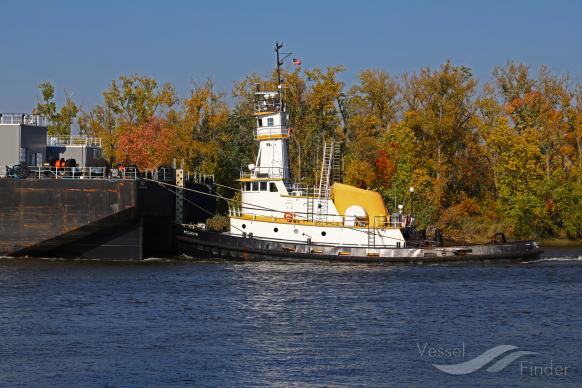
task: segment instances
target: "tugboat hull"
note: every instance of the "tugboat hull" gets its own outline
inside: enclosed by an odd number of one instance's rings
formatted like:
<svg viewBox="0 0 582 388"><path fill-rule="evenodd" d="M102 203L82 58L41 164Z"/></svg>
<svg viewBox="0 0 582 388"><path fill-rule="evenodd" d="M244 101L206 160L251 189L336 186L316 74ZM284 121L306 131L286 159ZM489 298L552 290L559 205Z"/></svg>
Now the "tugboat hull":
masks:
<svg viewBox="0 0 582 388"><path fill-rule="evenodd" d="M378 247L372 248L357 246L337 246L266 240L236 236L225 233L211 232L188 226L178 227L177 234L178 252L197 258L221 258L235 260L311 260L337 262L394 263L435 263L485 261L505 261L509 260L524 261L538 259L543 252L534 241L521 241L499 244L466 246L410 248Z"/></svg>

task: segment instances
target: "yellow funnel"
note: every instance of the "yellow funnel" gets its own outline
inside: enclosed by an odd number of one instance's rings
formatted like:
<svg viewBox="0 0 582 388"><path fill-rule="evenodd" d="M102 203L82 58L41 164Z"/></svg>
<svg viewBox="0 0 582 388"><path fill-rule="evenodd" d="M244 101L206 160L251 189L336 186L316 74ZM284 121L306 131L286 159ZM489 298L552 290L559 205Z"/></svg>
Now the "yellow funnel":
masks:
<svg viewBox="0 0 582 388"><path fill-rule="evenodd" d="M359 206L363 208L367 215L371 225L377 227L385 227L388 219L388 214L381 196L376 192L362 189L349 185L338 183L334 183L331 190L331 197L340 215L345 215L346 209L352 206Z"/></svg>

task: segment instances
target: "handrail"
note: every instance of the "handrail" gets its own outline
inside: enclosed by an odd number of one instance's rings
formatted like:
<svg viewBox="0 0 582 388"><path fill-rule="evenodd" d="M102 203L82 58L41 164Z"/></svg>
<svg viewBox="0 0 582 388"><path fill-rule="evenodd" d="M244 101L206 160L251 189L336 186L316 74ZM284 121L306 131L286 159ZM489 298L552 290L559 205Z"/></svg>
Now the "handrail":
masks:
<svg viewBox="0 0 582 388"><path fill-rule="evenodd" d="M102 145L101 139L97 137L91 137L80 135L73 135L69 136L47 136L47 146L90 146L101 147Z"/></svg>
<svg viewBox="0 0 582 388"><path fill-rule="evenodd" d="M254 130L255 139L267 138L278 137L284 138L289 136L289 131L287 127L282 125L275 126L263 126L258 128Z"/></svg>
<svg viewBox="0 0 582 388"><path fill-rule="evenodd" d="M261 98L260 98L258 102L255 103L255 112L276 112L280 111L281 107L281 103L279 102L278 97L276 98L270 97L265 99L264 96L260 96L264 98Z"/></svg>
<svg viewBox="0 0 582 388"><path fill-rule="evenodd" d="M136 167L121 167L117 168L95 167L57 167L45 165L41 166L35 166L17 165L13 167L5 166L0 166L0 177L17 178L24 178L28 177L42 179L108 179L135 180L143 178L147 178L159 181L174 181L176 178L176 170L171 168L162 168L154 170L139 171ZM204 174L197 172L192 173L186 173L186 181L201 184L215 184L215 176L212 174Z"/></svg>
<svg viewBox="0 0 582 388"><path fill-rule="evenodd" d="M29 166L28 169L31 174L38 179L47 178L76 179L105 179L107 176L105 167L63 167L63 168L39 166Z"/></svg>
<svg viewBox="0 0 582 388"><path fill-rule="evenodd" d="M278 167L256 167L253 171L248 173L246 172L240 171L240 179L267 179L271 178L276 179L286 178L285 173L286 168Z"/></svg>
<svg viewBox="0 0 582 388"><path fill-rule="evenodd" d="M25 125L44 126L48 126L49 120L45 117L41 115L36 114L20 113L0 113L0 124L15 125L13 124L19 125L23 124Z"/></svg>

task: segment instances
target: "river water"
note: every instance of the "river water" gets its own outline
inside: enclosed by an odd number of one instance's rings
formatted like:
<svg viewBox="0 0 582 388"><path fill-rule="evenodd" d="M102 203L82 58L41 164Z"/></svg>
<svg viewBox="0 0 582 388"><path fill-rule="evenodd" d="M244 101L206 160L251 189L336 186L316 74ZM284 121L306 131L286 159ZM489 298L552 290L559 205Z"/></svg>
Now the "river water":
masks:
<svg viewBox="0 0 582 388"><path fill-rule="evenodd" d="M142 263L111 263L41 259L0 259L0 386L146 387L193 386L550 386L582 386L582 249L549 249L538 262L507 264L404 265L400 266L261 262L253 263L197 262L152 259ZM471 371L463 364L461 375L450 375L433 366L466 363L500 344L518 347ZM517 358L498 372L486 371L489 366L514 352ZM536 352L520 356L517 351Z"/></svg>

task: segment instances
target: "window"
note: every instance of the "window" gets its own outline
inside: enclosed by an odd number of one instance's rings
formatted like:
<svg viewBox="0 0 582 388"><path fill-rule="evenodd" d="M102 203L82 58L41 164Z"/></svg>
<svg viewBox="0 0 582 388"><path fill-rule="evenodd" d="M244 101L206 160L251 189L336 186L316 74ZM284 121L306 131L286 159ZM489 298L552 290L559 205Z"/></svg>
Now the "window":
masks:
<svg viewBox="0 0 582 388"><path fill-rule="evenodd" d="M269 191L272 192L276 192L278 191L275 183L274 182L270 182L269 185Z"/></svg>
<svg viewBox="0 0 582 388"><path fill-rule="evenodd" d="M278 228L276 226L274 229L274 232L278 232Z"/></svg>
<svg viewBox="0 0 582 388"><path fill-rule="evenodd" d="M273 126L274 124L274 119L272 118L267 118L267 125L269 126Z"/></svg>
<svg viewBox="0 0 582 388"><path fill-rule="evenodd" d="M247 191L251 191L251 183L249 182L245 182L245 190Z"/></svg>
<svg viewBox="0 0 582 388"><path fill-rule="evenodd" d="M267 182L263 182L265 181L261 182L260 183L260 191L267 191Z"/></svg>
<svg viewBox="0 0 582 388"><path fill-rule="evenodd" d="M322 231L321 234L322 236L326 236L326 232L324 231Z"/></svg>
<svg viewBox="0 0 582 388"><path fill-rule="evenodd" d="M259 182L252 182L252 189L253 191L257 191L259 190L258 183Z"/></svg>
<svg viewBox="0 0 582 388"><path fill-rule="evenodd" d="M263 126L262 121L262 119L258 119L257 121L258 125L258 127L262 127Z"/></svg>

